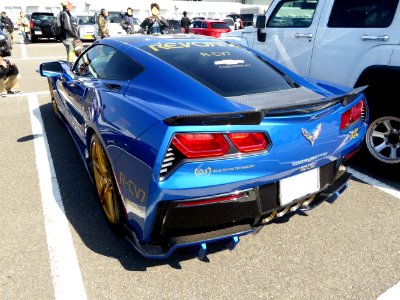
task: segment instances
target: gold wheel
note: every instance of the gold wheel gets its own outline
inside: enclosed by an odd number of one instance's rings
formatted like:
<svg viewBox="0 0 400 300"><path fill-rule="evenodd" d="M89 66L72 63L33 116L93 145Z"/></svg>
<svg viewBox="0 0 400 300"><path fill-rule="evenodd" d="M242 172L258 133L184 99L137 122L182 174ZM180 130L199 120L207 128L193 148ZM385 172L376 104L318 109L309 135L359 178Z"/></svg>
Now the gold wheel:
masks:
<svg viewBox="0 0 400 300"><path fill-rule="evenodd" d="M48 83L51 97L51 99L53 110L55 114L59 119L60 117L60 115L57 103L56 102L54 93L53 88L53 86L50 78L46 78L48 79Z"/></svg>
<svg viewBox="0 0 400 300"><path fill-rule="evenodd" d="M104 212L108 220L111 224L115 225L119 223L119 214L117 204L116 194L114 190L114 186L110 169L108 165L106 156L102 146L98 138L94 136L91 142L91 156L94 175L95 182L101 205Z"/></svg>

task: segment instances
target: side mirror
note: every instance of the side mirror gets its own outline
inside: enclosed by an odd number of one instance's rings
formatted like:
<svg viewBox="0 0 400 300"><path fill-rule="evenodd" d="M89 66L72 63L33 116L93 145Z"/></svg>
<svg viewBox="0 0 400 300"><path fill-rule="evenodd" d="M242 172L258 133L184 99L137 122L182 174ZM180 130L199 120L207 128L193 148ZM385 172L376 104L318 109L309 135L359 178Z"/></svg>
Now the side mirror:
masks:
<svg viewBox="0 0 400 300"><path fill-rule="evenodd" d="M264 29L266 26L266 16L264 15L257 15L256 18L256 28L259 29Z"/></svg>
<svg viewBox="0 0 400 300"><path fill-rule="evenodd" d="M58 62L48 62L46 63L42 63L40 66L40 72L41 76L46 77L57 77L63 75L63 69L60 63Z"/></svg>

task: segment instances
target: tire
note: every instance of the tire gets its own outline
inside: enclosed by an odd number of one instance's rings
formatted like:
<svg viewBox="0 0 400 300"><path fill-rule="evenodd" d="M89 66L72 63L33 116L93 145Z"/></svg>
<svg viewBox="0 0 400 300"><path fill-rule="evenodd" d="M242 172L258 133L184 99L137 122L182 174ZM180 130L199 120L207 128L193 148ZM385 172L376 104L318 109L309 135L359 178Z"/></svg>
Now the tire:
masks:
<svg viewBox="0 0 400 300"><path fill-rule="evenodd" d="M99 198L102 210L107 220L111 227L119 232L121 231L124 219L123 218L120 196L114 178L110 164L103 147L98 137L93 133L90 144L90 161L94 181Z"/></svg>
<svg viewBox="0 0 400 300"><path fill-rule="evenodd" d="M62 120L62 118L59 109L58 104L56 102L54 93L53 89L53 85L50 78L47 78L48 80L49 89L51 97L52 107L53 107L53 111L58 120Z"/></svg>
<svg viewBox="0 0 400 300"><path fill-rule="evenodd" d="M389 115L377 118L371 121L367 131L365 143L371 158L376 160L375 164L389 167L393 166L399 168L400 166L400 118Z"/></svg>

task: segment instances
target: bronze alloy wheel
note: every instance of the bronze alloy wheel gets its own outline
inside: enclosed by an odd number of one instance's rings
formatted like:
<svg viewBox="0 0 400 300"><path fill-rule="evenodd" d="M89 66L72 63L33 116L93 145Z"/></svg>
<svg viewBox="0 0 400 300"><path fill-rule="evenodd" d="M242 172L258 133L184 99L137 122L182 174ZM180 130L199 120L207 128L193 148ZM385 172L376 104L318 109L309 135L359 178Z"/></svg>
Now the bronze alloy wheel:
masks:
<svg viewBox="0 0 400 300"><path fill-rule="evenodd" d="M97 136L94 135L91 140L91 145L90 149L94 178L101 205L104 212L108 220L111 225L118 225L120 222L120 212L118 198L116 189L114 182L112 178L112 173L106 155L102 146Z"/></svg>
<svg viewBox="0 0 400 300"><path fill-rule="evenodd" d="M48 79L48 83L51 97L51 99L53 110L57 118L61 119L61 117L58 106L56 102L54 93L53 88L53 86L50 78L46 78Z"/></svg>

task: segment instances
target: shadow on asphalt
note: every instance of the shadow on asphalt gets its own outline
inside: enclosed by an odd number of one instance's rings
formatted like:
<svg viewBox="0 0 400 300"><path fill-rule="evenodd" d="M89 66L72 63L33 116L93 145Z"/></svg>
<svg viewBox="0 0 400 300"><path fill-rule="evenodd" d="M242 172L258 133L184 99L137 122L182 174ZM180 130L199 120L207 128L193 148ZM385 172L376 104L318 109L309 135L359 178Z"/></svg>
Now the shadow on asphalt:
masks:
<svg viewBox="0 0 400 300"><path fill-rule="evenodd" d="M54 115L51 103L40 106L41 113L58 182L66 216L86 246L93 251L102 255L117 259L126 270L135 271L146 271L147 268L162 265L168 265L176 269L181 269L180 262L192 259L197 259L193 248L184 248L176 250L170 258L162 260L153 260L144 258L126 241L124 237L115 233L108 225L99 204L97 194L95 188L90 179L76 149L75 145L66 128ZM230 251L221 243L217 243L209 245L207 253L210 254L223 250ZM34 137L26 137L21 140L28 140ZM207 258L202 261L208 262Z"/></svg>

